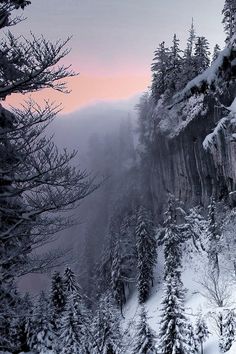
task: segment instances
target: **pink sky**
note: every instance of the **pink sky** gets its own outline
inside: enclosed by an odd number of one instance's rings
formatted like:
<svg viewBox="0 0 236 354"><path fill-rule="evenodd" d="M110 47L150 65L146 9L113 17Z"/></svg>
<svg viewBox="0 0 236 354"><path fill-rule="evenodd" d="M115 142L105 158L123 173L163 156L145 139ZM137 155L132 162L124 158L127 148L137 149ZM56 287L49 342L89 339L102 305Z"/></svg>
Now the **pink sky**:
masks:
<svg viewBox="0 0 236 354"><path fill-rule="evenodd" d="M59 38L64 39L68 36L73 35L69 45L71 52L64 60L65 64L71 63L74 70L80 72L79 77L68 79L68 85L72 92L66 95L50 90L44 90L31 96L41 103L44 98L63 103L65 113L72 112L82 107L101 100L118 100L128 98L146 90L150 82L151 75L150 70L154 50L164 40L170 45L175 32L181 40L181 44L184 48L193 16L198 35L206 35L213 47L217 41L222 46L225 37L221 23L221 12L223 4L223 0L183 0L179 1L173 0L151 0L147 2L139 0L118 1L114 0L42 0L33 2L25 10L23 15L28 19L11 28L16 35L20 34L27 37L31 31L37 35L43 34L50 40L55 41ZM28 97L20 95L13 95L7 98L6 104L18 105Z"/></svg>
<svg viewBox="0 0 236 354"><path fill-rule="evenodd" d="M43 90L40 92L29 95L39 103L43 103L44 99L50 99L50 101L55 101L62 104L63 108L63 113L70 113L82 107L93 103L97 101L106 100L119 100L128 98L138 93L145 91L150 81L150 77L147 75L127 75L101 76L90 76L81 74L77 77L68 79L68 87L72 92L68 94L64 94L48 89ZM6 105L18 106L30 96L27 95L14 94L6 98Z"/></svg>

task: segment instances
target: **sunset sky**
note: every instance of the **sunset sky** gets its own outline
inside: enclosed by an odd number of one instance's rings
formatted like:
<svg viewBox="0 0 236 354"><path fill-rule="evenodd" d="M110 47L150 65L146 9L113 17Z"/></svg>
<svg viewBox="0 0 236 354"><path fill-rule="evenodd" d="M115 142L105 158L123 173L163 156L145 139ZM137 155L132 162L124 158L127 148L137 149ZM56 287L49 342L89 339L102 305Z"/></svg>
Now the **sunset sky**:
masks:
<svg viewBox="0 0 236 354"><path fill-rule="evenodd" d="M177 33L184 47L189 27L193 16L198 35L205 35L213 46L217 41L222 47L224 40L224 35L221 23L221 12L224 1L218 0L125 0L32 0L32 4L23 12L27 19L12 30L19 34L28 35L31 31L38 35L42 34L51 40L74 35L70 43L71 52L65 60L73 65L74 70L80 73L78 77L68 80L69 86L72 91L68 96L48 90L44 90L35 97L40 101L44 98L49 98L63 103L65 113L72 112L82 107L101 100L110 100L125 99L145 90L150 82L150 66L153 56L153 52L160 42L164 40L170 45L173 34ZM7 104L17 104L26 98L19 95L13 95L7 99Z"/></svg>

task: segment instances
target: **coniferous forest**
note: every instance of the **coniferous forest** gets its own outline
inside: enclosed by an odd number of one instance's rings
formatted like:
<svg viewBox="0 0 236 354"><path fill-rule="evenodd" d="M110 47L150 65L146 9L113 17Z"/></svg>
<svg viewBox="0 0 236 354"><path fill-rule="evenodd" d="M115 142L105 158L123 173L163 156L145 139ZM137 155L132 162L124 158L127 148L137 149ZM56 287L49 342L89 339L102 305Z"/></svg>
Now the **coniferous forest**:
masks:
<svg viewBox="0 0 236 354"><path fill-rule="evenodd" d="M0 0L0 97L2 101L0 108L0 353L11 354L27 353L36 354L236 354L236 95L236 1L222 0L222 23L225 35L225 45L222 49L217 42L211 44L206 37L197 33L194 19L190 22L186 44L180 41L177 33L157 44L150 67L152 80L135 107L135 115L122 117L115 128L107 133L91 134L81 164L76 151L59 147L49 132L61 110L60 105L45 98L44 106L32 98L22 99L22 106L15 108L6 104L8 97L13 94L23 95L48 89L70 94L66 80L78 75L66 61L70 39L51 41L46 37L32 34L27 38L13 34L10 30L26 20L21 17L34 0ZM25 292L20 279L39 274L46 274L45 286L39 291ZM57 235L68 237L75 233L78 240L68 248L65 239L60 246Z"/></svg>

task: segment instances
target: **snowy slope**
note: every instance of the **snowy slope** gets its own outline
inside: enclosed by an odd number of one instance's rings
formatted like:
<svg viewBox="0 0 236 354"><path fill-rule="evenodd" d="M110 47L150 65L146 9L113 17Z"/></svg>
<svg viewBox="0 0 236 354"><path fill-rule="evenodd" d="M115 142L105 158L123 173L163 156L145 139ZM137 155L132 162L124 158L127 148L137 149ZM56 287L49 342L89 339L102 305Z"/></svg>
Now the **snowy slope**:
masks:
<svg viewBox="0 0 236 354"><path fill-rule="evenodd" d="M185 288L187 289L185 307L187 316L193 325L194 326L199 313L201 313L206 321L210 332L210 335L204 346L204 354L221 354L221 353L218 347L219 338L217 334L217 330L214 324L213 316L218 313L223 311L224 309L211 304L208 299L203 296L204 290L198 282L202 280L207 264L207 259L206 254L199 254L195 253L192 258L188 257L185 257L184 262L182 278ZM146 304L146 308L148 312L148 322L158 337L162 295L163 293L163 282L161 279L163 272L163 258L162 251L159 251L159 260L156 269L156 279L154 288L150 297ZM136 292L127 303L124 313L125 317L124 324L124 328L127 328L134 324L139 319L139 307ZM226 308L234 308L236 301L236 288L234 283L232 281L232 295L230 303ZM236 342L227 353L228 354L236 354ZM132 337L131 339L128 347L132 347ZM129 350L127 347L127 353L123 354L129 354Z"/></svg>

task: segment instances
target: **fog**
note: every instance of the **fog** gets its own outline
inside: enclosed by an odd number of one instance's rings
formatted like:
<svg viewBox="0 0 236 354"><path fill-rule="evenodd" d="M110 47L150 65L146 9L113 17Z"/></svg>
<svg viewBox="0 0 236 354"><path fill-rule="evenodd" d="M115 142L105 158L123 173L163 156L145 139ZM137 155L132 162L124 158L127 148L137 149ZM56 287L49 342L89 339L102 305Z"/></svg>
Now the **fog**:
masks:
<svg viewBox="0 0 236 354"><path fill-rule="evenodd" d="M47 135L53 135L53 139L59 149L78 150L77 156L72 163L81 169L85 169L90 173L97 176L97 180L100 181L105 177L109 177L98 190L81 203L80 207L72 212L78 224L65 231L59 233L55 242L46 247L45 251L55 248L71 249L71 256L65 260L65 264L70 266L75 269L79 277L83 278L84 268L88 267L84 263L84 252L95 253L98 255L101 250L105 231L107 225L108 213L107 193L108 187L112 190L112 198L114 193L114 187L111 187L112 181L117 172L116 169L120 169L121 162L113 158L115 156L120 159L115 150L121 148L117 146L119 140L126 130L126 122L132 123L132 131L135 130L136 118L136 112L135 108L139 100L139 94L127 100L103 102L99 102L79 110L71 114L58 115L53 122L48 128ZM35 293L49 285L50 279L50 271L49 274L37 274L29 275L21 279L19 285L20 289L26 291ZM104 153L103 150L98 151L103 144L109 146L108 150L114 150ZM94 255L90 254L90 261L93 262ZM91 231L92 226L95 226L97 230ZM122 159L129 155L126 151ZM112 154L109 161L109 154ZM124 145L123 142L119 145Z"/></svg>

